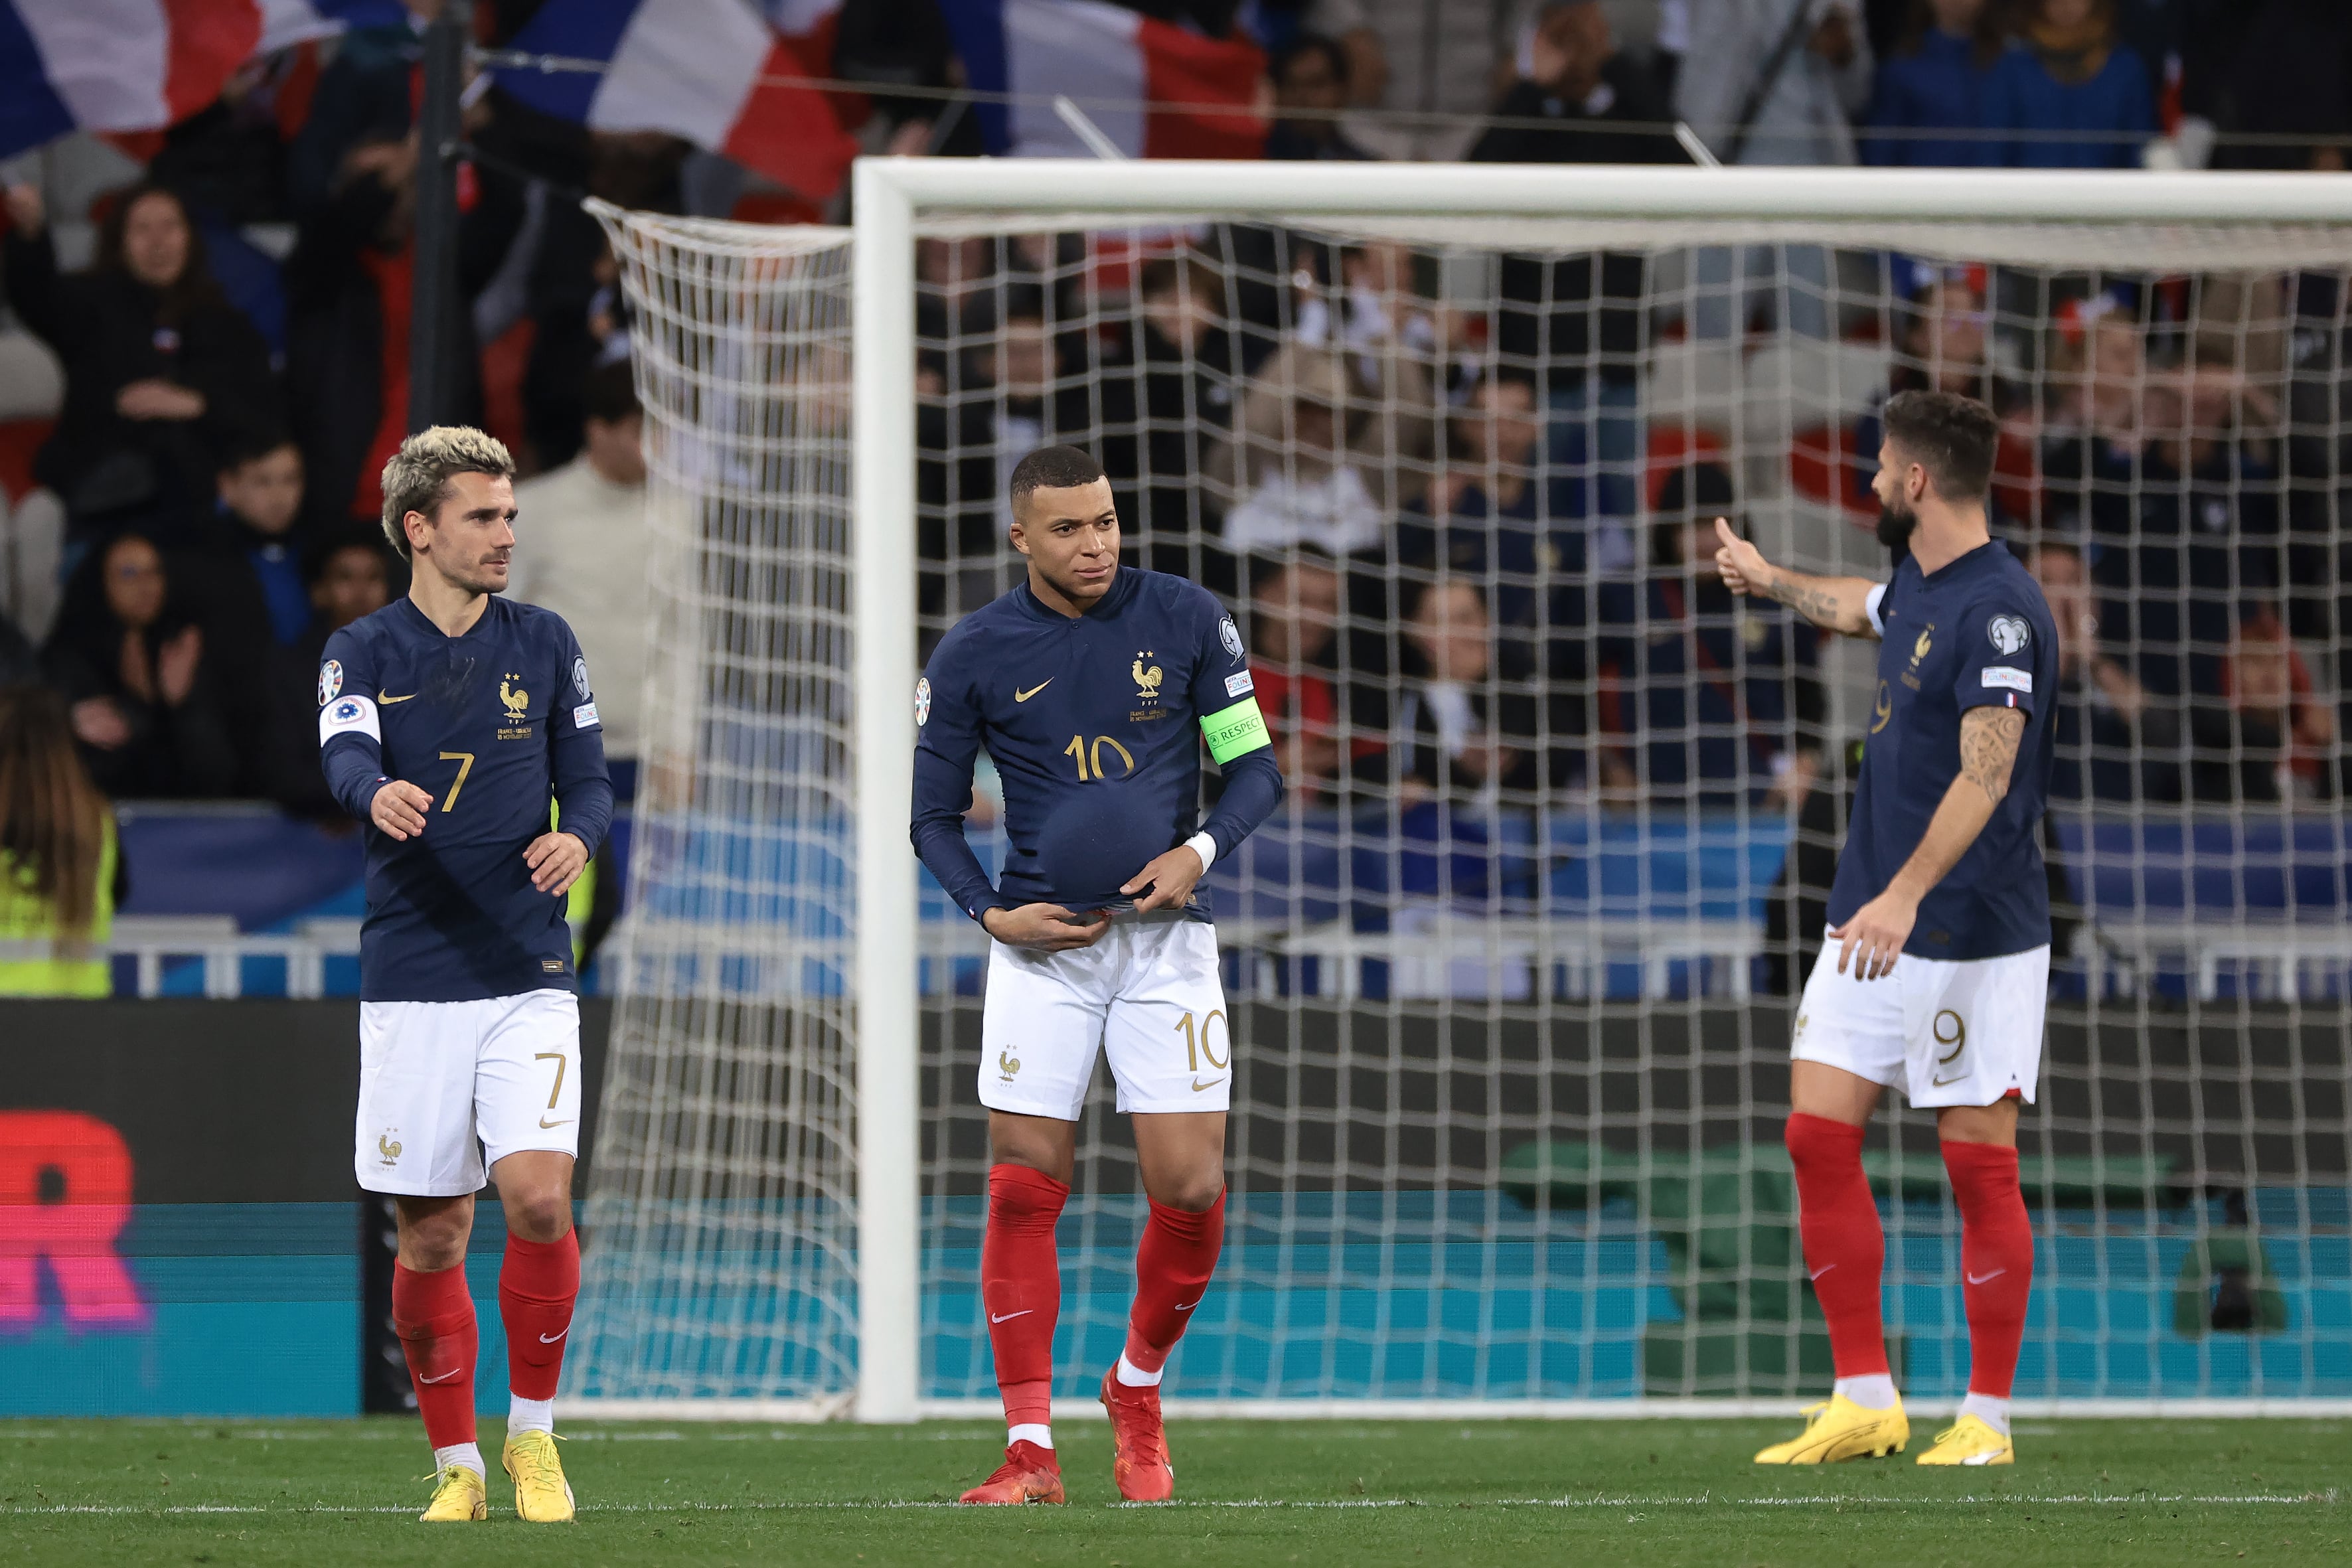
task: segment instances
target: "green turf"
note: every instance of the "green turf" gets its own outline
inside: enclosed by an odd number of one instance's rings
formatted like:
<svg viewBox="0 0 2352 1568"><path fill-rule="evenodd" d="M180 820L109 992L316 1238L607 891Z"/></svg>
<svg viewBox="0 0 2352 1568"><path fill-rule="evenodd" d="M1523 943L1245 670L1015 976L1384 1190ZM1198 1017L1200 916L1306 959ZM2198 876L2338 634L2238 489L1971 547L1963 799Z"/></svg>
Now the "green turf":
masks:
<svg viewBox="0 0 2352 1568"><path fill-rule="evenodd" d="M2132 1564L2352 1562L2352 1421L2026 1421L2014 1469L1924 1471L1906 1460L1759 1471L1748 1456L1793 1422L1317 1423L1180 1422L1171 1429L1183 1503L1168 1509L1112 1506L1107 1430L1099 1421L1066 1423L1058 1435L1074 1503L1069 1508L969 1510L944 1505L996 1463L1000 1431L961 1422L908 1428L579 1426L563 1453L583 1509L572 1528L527 1527L513 1519L503 1477L493 1475L489 1525L428 1529L413 1522L429 1459L413 1421L338 1423L0 1422L0 1563L373 1565L853 1564Z"/></svg>

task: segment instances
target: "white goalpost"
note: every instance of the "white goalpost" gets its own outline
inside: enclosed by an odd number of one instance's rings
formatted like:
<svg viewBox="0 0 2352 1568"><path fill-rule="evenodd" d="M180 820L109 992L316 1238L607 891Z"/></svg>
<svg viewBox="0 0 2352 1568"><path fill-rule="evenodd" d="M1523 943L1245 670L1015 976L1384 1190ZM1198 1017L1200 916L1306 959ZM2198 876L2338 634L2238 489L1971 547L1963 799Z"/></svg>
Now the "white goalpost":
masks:
<svg viewBox="0 0 2352 1568"><path fill-rule="evenodd" d="M1843 832L1838 769L1869 723L1868 654L1709 615L1673 531L1700 502L1739 512L1769 552L1811 568L1884 574L1856 490L1854 444L1894 376L1945 377L1958 343L2031 458L2000 492L2012 543L2067 553L2095 616L2084 645L2142 693L2121 730L2085 690L2078 792L2053 809L2071 946L2024 1177L2045 1252L2019 1404L2078 1412L2352 1411L2352 1292L2339 1274L2352 1157L2352 942L2340 704L2352 563L2336 531L2352 469L2352 178L2296 175L864 159L854 173L855 230L775 229L597 209L622 268L646 409L656 647L611 1055L584 1222L589 1264L565 1394L599 1413L896 1421L995 1412L976 1296L985 1134L971 1097L982 939L930 890L907 843L917 671L939 632L1012 581L997 510L1008 444L1075 439L1105 458L1142 563L1196 575L1229 599L1285 688L1299 788L1258 846L1212 878L1234 1007L1234 1205L1220 1288L1173 1363L1171 1413L1460 1416L1775 1412L1822 1370L1777 1133L1809 863ZM1872 1167L1889 1215L1889 1329L1921 1388L1958 1376L1957 1234L1923 1122L1891 1113ZM1065 1227L1064 1394L1114 1349L1135 1226L1130 1157L1098 1091ZM1415 782L1410 702L1429 665L1419 608L1459 592L1491 623L1492 665L1465 678L1517 772Z"/></svg>

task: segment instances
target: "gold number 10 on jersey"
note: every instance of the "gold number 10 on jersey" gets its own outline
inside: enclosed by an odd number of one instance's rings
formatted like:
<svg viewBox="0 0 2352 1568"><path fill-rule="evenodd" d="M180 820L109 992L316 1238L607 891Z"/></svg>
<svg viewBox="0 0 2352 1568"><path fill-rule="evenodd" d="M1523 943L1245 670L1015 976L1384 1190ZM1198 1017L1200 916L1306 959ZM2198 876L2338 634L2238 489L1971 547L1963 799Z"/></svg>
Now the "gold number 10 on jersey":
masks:
<svg viewBox="0 0 2352 1568"><path fill-rule="evenodd" d="M1196 1036L1194 1015L1188 1010L1175 1027L1185 1035L1189 1071L1199 1072L1202 1058L1211 1068L1223 1070L1230 1061L1230 1039L1227 1056L1222 1058L1215 1055L1210 1042L1211 1025L1225 1024L1229 1031L1224 1014L1220 1009L1212 1011L1200 1020Z"/></svg>
<svg viewBox="0 0 2352 1568"><path fill-rule="evenodd" d="M1093 738L1090 753L1084 737L1074 735L1064 753L1076 759L1079 782L1104 779L1103 749L1108 744L1124 764L1123 778L1136 771L1133 756L1117 741L1107 734Z"/></svg>

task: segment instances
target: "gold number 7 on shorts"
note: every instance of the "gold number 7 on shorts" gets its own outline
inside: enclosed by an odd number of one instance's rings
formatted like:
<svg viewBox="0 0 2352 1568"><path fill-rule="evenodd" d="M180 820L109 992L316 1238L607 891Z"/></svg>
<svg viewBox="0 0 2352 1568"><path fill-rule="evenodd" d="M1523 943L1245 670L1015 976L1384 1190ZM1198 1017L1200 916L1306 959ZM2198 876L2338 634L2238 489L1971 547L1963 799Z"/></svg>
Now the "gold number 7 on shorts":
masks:
<svg viewBox="0 0 2352 1568"><path fill-rule="evenodd" d="M1205 1058L1211 1068L1221 1070L1228 1066L1230 1058L1230 1041L1226 1058L1220 1058L1214 1054L1209 1039L1210 1024L1226 1021L1222 1009L1211 1010L1200 1022L1196 1036L1194 1015L1188 1009L1175 1027L1185 1035L1189 1071L1199 1071L1202 1058Z"/></svg>
<svg viewBox="0 0 2352 1568"><path fill-rule="evenodd" d="M554 1078L548 1106L550 1111L556 1108L566 1069L567 1058L563 1053L558 1052L534 1053L534 1059L541 1061L553 1060L556 1064Z"/></svg>

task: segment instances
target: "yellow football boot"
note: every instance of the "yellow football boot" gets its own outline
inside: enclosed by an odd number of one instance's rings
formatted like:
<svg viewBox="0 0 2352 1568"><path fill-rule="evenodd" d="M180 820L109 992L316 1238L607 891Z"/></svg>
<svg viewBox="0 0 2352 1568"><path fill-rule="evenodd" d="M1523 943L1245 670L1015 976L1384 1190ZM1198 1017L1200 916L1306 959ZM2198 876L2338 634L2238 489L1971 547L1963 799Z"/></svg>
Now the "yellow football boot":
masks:
<svg viewBox="0 0 2352 1568"><path fill-rule="evenodd" d="M1910 1431L1900 1402L1885 1410L1870 1409L1835 1394L1827 1401L1805 1407L1804 1414L1811 1418L1801 1436L1765 1448L1755 1456L1756 1464L1786 1465L1821 1464L1864 1457L1876 1458L1905 1449Z"/></svg>
<svg viewBox="0 0 2352 1568"><path fill-rule="evenodd" d="M471 1468L453 1463L443 1468L434 1479L437 1485L426 1510L419 1516L422 1522L453 1522L485 1521L488 1517L485 1479L481 1474Z"/></svg>
<svg viewBox="0 0 2352 1568"><path fill-rule="evenodd" d="M1959 1466L2011 1465L2014 1461L2011 1436L1999 1432L1974 1414L1961 1414L1951 1426L1937 1434L1933 1444L1916 1459L1918 1465Z"/></svg>
<svg viewBox="0 0 2352 1568"><path fill-rule="evenodd" d="M544 1431L529 1431L508 1437L502 1452L502 1465L514 1483L516 1510L520 1518L531 1522L568 1522L574 1518L574 1500L557 1455L554 1434Z"/></svg>

